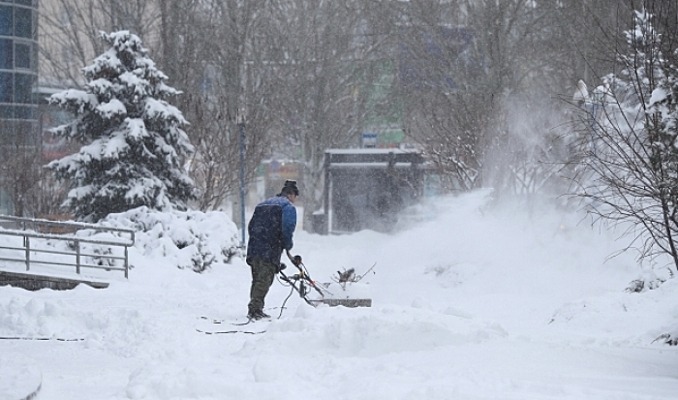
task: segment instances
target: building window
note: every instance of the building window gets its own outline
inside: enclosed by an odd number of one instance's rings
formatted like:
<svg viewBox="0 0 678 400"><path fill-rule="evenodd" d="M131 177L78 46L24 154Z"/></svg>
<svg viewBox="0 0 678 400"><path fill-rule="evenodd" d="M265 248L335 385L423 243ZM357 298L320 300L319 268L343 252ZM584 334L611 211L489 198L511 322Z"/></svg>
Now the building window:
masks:
<svg viewBox="0 0 678 400"><path fill-rule="evenodd" d="M11 36L13 35L13 7L7 6L0 6L0 35Z"/></svg>
<svg viewBox="0 0 678 400"><path fill-rule="evenodd" d="M12 106L4 105L0 105L0 127L2 127L5 125L5 121L1 121L1 120L8 119L13 119L14 117L14 107Z"/></svg>
<svg viewBox="0 0 678 400"><path fill-rule="evenodd" d="M8 72L0 72L0 102L4 102L8 103L13 102L14 83L13 74Z"/></svg>
<svg viewBox="0 0 678 400"><path fill-rule="evenodd" d="M16 25L15 26L15 35L19 37L28 38L33 38L32 10L30 9L17 7L15 10Z"/></svg>
<svg viewBox="0 0 678 400"><path fill-rule="evenodd" d="M31 58L30 56L31 52L31 48L29 44L15 43L15 68L31 69Z"/></svg>
<svg viewBox="0 0 678 400"><path fill-rule="evenodd" d="M17 73L15 76L15 103L32 104L32 92L34 79L34 75L30 74L26 74Z"/></svg>
<svg viewBox="0 0 678 400"><path fill-rule="evenodd" d="M14 67L13 62L12 41L7 39L0 39L0 68L5 69L13 69Z"/></svg>
<svg viewBox="0 0 678 400"><path fill-rule="evenodd" d="M37 117L33 91L37 80L37 43L35 39L37 25L37 0L0 0L0 120L5 119L21 122L34 121Z"/></svg>
<svg viewBox="0 0 678 400"><path fill-rule="evenodd" d="M7 120L33 120L37 118L37 107L29 105L0 105L0 119ZM7 122L5 121L0 121L0 126Z"/></svg>

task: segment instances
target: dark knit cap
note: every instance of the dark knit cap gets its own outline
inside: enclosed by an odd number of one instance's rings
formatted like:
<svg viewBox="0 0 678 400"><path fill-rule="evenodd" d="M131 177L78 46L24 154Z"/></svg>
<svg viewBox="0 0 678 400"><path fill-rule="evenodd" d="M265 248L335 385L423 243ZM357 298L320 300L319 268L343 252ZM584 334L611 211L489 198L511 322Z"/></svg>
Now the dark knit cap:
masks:
<svg viewBox="0 0 678 400"><path fill-rule="evenodd" d="M293 194L297 196L299 196L299 191L297 187L297 182L294 180L286 180L281 191L281 194L285 195L286 194Z"/></svg>

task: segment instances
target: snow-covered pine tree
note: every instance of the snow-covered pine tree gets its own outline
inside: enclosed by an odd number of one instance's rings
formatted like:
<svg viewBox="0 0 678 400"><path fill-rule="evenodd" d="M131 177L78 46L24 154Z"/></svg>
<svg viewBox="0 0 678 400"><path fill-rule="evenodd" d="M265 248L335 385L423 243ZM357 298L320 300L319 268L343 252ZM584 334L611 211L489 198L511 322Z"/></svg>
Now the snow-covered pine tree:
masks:
<svg viewBox="0 0 678 400"><path fill-rule="evenodd" d="M71 89L52 95L50 101L75 115L74 121L54 129L55 134L83 144L79 152L51 162L47 167L55 172L56 178L68 182L70 190L64 205L79 220L94 222L111 213L122 212L141 206L158 210L185 209L187 201L194 197L195 186L181 165L194 150L182 128L187 122L180 111L168 103L167 98L180 92L165 84L167 76L157 69L139 37L127 31L109 33L101 32L101 37L111 47L82 70L86 83L84 90Z"/></svg>

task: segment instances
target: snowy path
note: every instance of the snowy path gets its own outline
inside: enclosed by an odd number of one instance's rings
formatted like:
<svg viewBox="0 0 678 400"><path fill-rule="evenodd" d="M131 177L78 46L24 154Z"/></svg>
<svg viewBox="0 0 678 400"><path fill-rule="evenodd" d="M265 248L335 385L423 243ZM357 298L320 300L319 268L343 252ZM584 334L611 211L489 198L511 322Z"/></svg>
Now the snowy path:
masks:
<svg viewBox="0 0 678 400"><path fill-rule="evenodd" d="M229 320L243 317L249 286L249 270L241 260L201 275L163 265L162 259L132 271L130 282L114 282L106 291L83 287L68 292L30 291L0 286L0 334L85 338L77 342L0 340L1 360L18 359L41 372L43 386L37 399L108 400L135 399L277 399L373 399L675 400L678 389L678 349L651 342L678 318L675 301L678 285L673 279L654 292L630 294L622 289L639 274L630 255L605 262L616 241L554 216L541 215L538 225L529 220L482 216L473 211L476 200L446 205L453 212L394 236L363 232L354 235L322 237L300 233L295 241L315 279L324 280L342 268L355 267L360 274L376 262L375 273L365 277L374 307L354 309L322 307L315 309L291 297L281 319L272 321L265 335L205 335L194 331L201 314ZM280 307L289 291L275 282L268 299L268 306Z"/></svg>

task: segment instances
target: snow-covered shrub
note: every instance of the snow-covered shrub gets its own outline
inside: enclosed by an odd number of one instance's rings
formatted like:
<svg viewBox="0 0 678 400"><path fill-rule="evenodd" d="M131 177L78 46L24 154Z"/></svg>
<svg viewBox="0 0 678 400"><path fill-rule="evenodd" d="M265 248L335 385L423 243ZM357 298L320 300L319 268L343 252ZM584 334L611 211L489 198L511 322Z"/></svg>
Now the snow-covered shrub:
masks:
<svg viewBox="0 0 678 400"><path fill-rule="evenodd" d="M669 279L673 278L675 275L671 269L667 268L662 270L644 270L638 278L629 283L629 285L625 290L632 293L639 293L648 290L653 290L658 288Z"/></svg>
<svg viewBox="0 0 678 400"><path fill-rule="evenodd" d="M655 339L655 342L662 342L665 344L672 346L678 346L678 325L673 331L672 333L666 333L661 335Z"/></svg>
<svg viewBox="0 0 678 400"><path fill-rule="evenodd" d="M175 265L179 268L190 268L197 272L201 272L216 263L228 263L232 257L241 254L240 244L237 227L223 212L180 211L176 210L161 212L144 207L140 207L129 211L110 215L102 221L102 224L113 227L134 229L136 232L135 247L142 255L152 258L165 258L167 265Z"/></svg>

